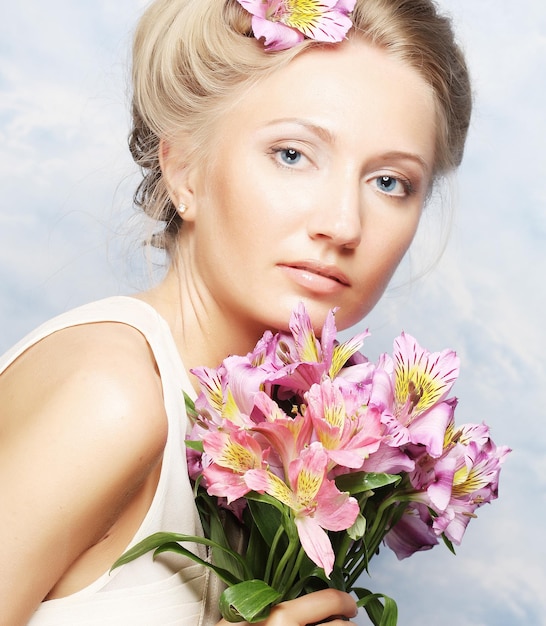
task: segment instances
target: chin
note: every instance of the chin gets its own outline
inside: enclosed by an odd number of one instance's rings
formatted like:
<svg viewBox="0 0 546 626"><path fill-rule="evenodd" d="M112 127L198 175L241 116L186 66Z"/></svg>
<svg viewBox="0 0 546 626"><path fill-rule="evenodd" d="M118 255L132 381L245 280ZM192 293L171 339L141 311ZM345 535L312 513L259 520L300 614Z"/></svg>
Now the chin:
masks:
<svg viewBox="0 0 546 626"><path fill-rule="evenodd" d="M359 322L366 316L373 306L366 303L358 303L358 306L351 306L347 304L338 304L307 297L294 297L286 300L285 302L280 302L275 315L276 319L275 330L288 330L288 324L292 311L297 307L300 302L303 302L310 317L313 328L316 335L320 336L326 318L330 310L337 309L335 317L337 331L341 331L351 327Z"/></svg>

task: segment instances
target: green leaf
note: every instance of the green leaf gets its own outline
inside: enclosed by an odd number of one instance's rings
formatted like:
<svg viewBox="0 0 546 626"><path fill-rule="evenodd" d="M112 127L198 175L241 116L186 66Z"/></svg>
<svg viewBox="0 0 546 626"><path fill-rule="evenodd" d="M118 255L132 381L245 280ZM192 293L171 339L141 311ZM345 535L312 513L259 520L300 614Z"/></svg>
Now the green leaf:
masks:
<svg viewBox="0 0 546 626"><path fill-rule="evenodd" d="M444 543L449 550L452 554L456 555L456 552L454 547L453 544L443 532L441 536L442 538Z"/></svg>
<svg viewBox="0 0 546 626"><path fill-rule="evenodd" d="M401 476L396 474L377 473L367 472L355 472L338 476L335 480L337 486L340 491L348 492L352 495L374 490L390 485L397 485L401 480Z"/></svg>
<svg viewBox="0 0 546 626"><path fill-rule="evenodd" d="M255 498L249 499L248 506L253 519L262 537L267 545L271 545L279 528L282 523L283 511L269 501L270 495L265 499L257 493Z"/></svg>
<svg viewBox="0 0 546 626"><path fill-rule="evenodd" d="M251 623L260 621L266 618L269 614L272 605L280 599L280 593L262 581L258 580L249 580L227 588L222 594L220 598L220 608L222 615L227 621L234 622L246 621Z"/></svg>
<svg viewBox="0 0 546 626"><path fill-rule="evenodd" d="M235 576L230 572L208 561L202 559L183 546L175 542L164 544L156 549L154 553L154 557L164 552L172 552L186 556L193 560L195 562L214 571L218 578L223 581L227 585L234 585L239 583L240 579Z"/></svg>
<svg viewBox="0 0 546 626"><path fill-rule="evenodd" d="M256 492L249 492L245 496L247 500L266 503L274 507L284 515L285 515L286 509L285 505L281 502L275 498L267 494L260 494Z"/></svg>
<svg viewBox="0 0 546 626"><path fill-rule="evenodd" d="M233 549L229 539L229 531L231 530L234 535L235 532L234 523L230 513L221 509L221 515L217 513L210 516L210 531L209 538L219 545L221 549L214 547L212 549L212 561L217 566L226 569L232 573L240 580L251 577L251 572L248 567L244 567L240 560L232 556L237 551Z"/></svg>
<svg viewBox="0 0 546 626"><path fill-rule="evenodd" d="M187 415L191 422L195 422L199 417L199 415L195 408L194 402L186 392L182 390L183 392L186 410Z"/></svg>
<svg viewBox="0 0 546 626"><path fill-rule="evenodd" d="M370 590L362 588L353 588L352 591L356 594L358 598L357 606L364 607L374 626L397 626L398 611L396 603L393 599L383 594L373 593ZM382 598L385 604L381 603L380 598Z"/></svg>
<svg viewBox="0 0 546 626"><path fill-rule="evenodd" d="M239 564L246 572L246 565L244 559L236 552L209 539L203 537L164 532L158 532L146 538L134 546L126 552L116 561L112 567L114 569L135 559L150 551L154 550L154 556L162 552L169 551L180 553L187 556L196 562L201 564L214 570L221 579L228 584L234 584L242 580L232 571L228 571L207 562L180 545L181 542L187 542L196 543L228 552Z"/></svg>
<svg viewBox="0 0 546 626"><path fill-rule="evenodd" d="M186 439L184 442L186 447L194 450L198 452L202 453L204 452L204 448L203 441L199 441L189 440Z"/></svg>
<svg viewBox="0 0 546 626"><path fill-rule="evenodd" d="M346 531L350 538L355 541L360 539L364 537L367 526L367 522L365 517L360 513L359 513L355 521L351 527Z"/></svg>
<svg viewBox="0 0 546 626"><path fill-rule="evenodd" d="M244 555L249 569L252 572L253 578L264 579L267 561L267 559L263 557L268 553L269 547L264 540L256 525L251 523L249 525L250 533L249 531L248 541Z"/></svg>

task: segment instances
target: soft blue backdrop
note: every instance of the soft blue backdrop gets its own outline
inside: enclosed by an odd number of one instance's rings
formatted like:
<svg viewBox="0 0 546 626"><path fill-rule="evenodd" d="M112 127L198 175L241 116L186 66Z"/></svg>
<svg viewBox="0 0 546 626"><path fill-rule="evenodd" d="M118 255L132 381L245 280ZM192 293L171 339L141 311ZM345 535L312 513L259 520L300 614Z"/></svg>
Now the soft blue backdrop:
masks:
<svg viewBox="0 0 546 626"><path fill-rule="evenodd" d="M452 200L456 208L449 244L442 258L424 278L418 275L435 258L439 208L430 207L421 240L400 270L382 303L364 323L373 333L366 350L371 357L389 349L393 337L403 328L432 350L454 347L462 359L462 372L455 390L460 399L458 422L487 420L498 443L509 444L514 450L504 467L500 500L480 510L455 558L440 546L401 562L385 551L372 565L372 580L363 582L398 599L401 625L441 624L445 626L546 626L546 582L544 528L546 473L545 393L544 389L546 233L546 4L541 0L442 0L441 5L453 15L459 37L467 52L476 91L476 109L464 164L456 183L444 193L444 205ZM2 4L0 18L0 353L43 319L93 298L136 290L149 278L139 245L139 227L131 213L131 195L136 178L124 143L128 124L126 100L127 53L131 28L145 3L139 0L81 2L25 0Z"/></svg>

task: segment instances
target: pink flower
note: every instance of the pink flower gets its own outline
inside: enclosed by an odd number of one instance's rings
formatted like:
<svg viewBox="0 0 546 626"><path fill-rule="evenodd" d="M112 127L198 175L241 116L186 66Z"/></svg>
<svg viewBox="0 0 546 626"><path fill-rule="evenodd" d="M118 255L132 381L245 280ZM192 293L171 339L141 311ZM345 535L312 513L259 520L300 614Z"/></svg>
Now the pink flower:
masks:
<svg viewBox="0 0 546 626"><path fill-rule="evenodd" d="M218 369L203 367L193 369L192 372L199 380L201 392L195 402L195 408L199 416L195 426L204 428L206 432L211 428L220 428L225 420L241 426L250 425L249 416L242 412L236 401L231 388L231 381L224 362Z"/></svg>
<svg viewBox="0 0 546 626"><path fill-rule="evenodd" d="M203 367L195 368L191 370L200 383L201 392L195 403L195 408L199 415L206 420L208 429L211 422L219 427L226 419L242 427L251 426L250 415L252 411L254 395L261 389L265 381L283 365L275 359L276 348L279 336L266 331L253 351L244 356L228 356L217 369Z"/></svg>
<svg viewBox="0 0 546 626"><path fill-rule="evenodd" d="M237 0L252 16L252 28L256 39L265 39L265 48L269 51L285 50L292 47L307 38L322 42L338 42L343 40L352 23L348 15L354 8L355 0Z"/></svg>
<svg viewBox="0 0 546 626"><path fill-rule="evenodd" d="M291 335L283 334L277 345L277 357L283 366L269 378L269 382L299 393L307 392L313 384L319 383L326 375L333 379L339 376L348 381L358 379L362 385L367 381L371 386L371 375L373 367L358 351L368 333L367 331L356 335L344 343L336 342L335 310L329 311L322 329L320 341L316 337L309 317L302 302L292 315L289 324Z"/></svg>
<svg viewBox="0 0 546 626"><path fill-rule="evenodd" d="M409 496L413 501L405 510L400 520L384 539L387 545L393 549L399 558L404 558L416 550L426 549L432 545L430 537L443 535L456 545L460 545L470 519L476 517L475 511L484 504L490 502L497 497L499 476L502 463L510 450L506 447L497 447L490 438L488 425L468 424L455 429L453 416L446 432L444 453L437 459L424 452L415 458L415 469L409 476L412 486L416 491ZM418 546L423 541L423 547Z"/></svg>
<svg viewBox="0 0 546 626"><path fill-rule="evenodd" d="M510 450L507 446L496 446L489 436L489 428L484 424L478 425L472 424L462 426L455 430L453 422L451 422L446 441L447 458L452 458L455 468L451 491L451 498L445 507L434 520L434 530L439 534L443 533L456 545L461 543L466 527L471 518L476 517L475 510L484 504L489 503L498 497L498 484L501 467Z"/></svg>
<svg viewBox="0 0 546 626"><path fill-rule="evenodd" d="M340 492L332 481L327 479L328 456L320 442L314 442L302 451L301 456L290 463L287 483L267 469L248 471L245 478L249 487L256 491L269 494L290 508L293 512L295 522L303 549L313 562L324 569L327 577L332 571L335 557L330 540L325 530L338 531L345 530L352 526L359 513L359 506L356 500L345 493Z"/></svg>
<svg viewBox="0 0 546 626"><path fill-rule="evenodd" d="M383 411L383 423L387 426L393 446L402 446L409 443L424 445L431 456L437 457L442 454L445 431L453 413L454 400L445 400L459 373L459 359L453 351L447 350L435 353L431 353L420 347L414 338L403 332L394 342L394 363L384 354L374 374L370 403Z"/></svg>
<svg viewBox="0 0 546 626"><path fill-rule="evenodd" d="M231 432L217 431L205 435L203 442L205 452L212 462L202 469L209 495L214 495L227 498L228 505L235 500L247 494L250 490L245 481L245 475L248 471L263 467L266 463L268 452L263 450L252 435L243 430L233 428Z"/></svg>
<svg viewBox="0 0 546 626"><path fill-rule="evenodd" d="M428 410L440 402L447 396L459 374L459 360L454 351L448 349L441 352L431 353L421 347L413 337L402 332L394 342L395 380L395 398L399 414L411 418Z"/></svg>
<svg viewBox="0 0 546 626"><path fill-rule="evenodd" d="M336 382L326 377L320 384L313 385L305 397L307 402L307 411L311 417L317 437L324 447L332 463L346 468L359 469L370 454L376 452L383 437L384 428L380 421L380 416L375 410L368 411L366 407L367 397L363 398L357 386L344 388L342 393Z"/></svg>
<svg viewBox="0 0 546 626"><path fill-rule="evenodd" d="M253 427L253 432L263 436L271 447L269 461L272 471L280 476L288 474L290 462L299 457L302 451L312 440L312 434L313 426L310 417L307 413L302 414L298 412L294 416L289 416L266 394L262 392L256 395L255 406L266 419Z"/></svg>
<svg viewBox="0 0 546 626"><path fill-rule="evenodd" d="M468 523L481 505L497 497L500 466L510 449L494 446L486 424L455 427L456 398L448 397L459 371L459 360L452 350L432 353L420 347L414 338L403 333L394 342L393 357L383 354L375 365L359 352L367 331L341 343L336 340L335 309L329 312L318 337L302 303L291 315L288 332L266 332L253 351L245 356L228 356L217 369L201 368L194 370L202 389L190 415L194 421L188 453L189 475L218 500L217 505L231 509L242 523L247 494L252 491L271 496L283 512L283 522L296 527L286 533L299 542L308 557L330 577L336 560L329 533L349 530L349 538L368 560L383 540L401 559L436 545L440 537L459 545ZM365 480L379 480L360 504L350 493L366 473L378 475ZM400 475L400 479L381 484L383 474ZM355 521L361 517L362 535ZM374 518L373 511L382 513Z"/></svg>

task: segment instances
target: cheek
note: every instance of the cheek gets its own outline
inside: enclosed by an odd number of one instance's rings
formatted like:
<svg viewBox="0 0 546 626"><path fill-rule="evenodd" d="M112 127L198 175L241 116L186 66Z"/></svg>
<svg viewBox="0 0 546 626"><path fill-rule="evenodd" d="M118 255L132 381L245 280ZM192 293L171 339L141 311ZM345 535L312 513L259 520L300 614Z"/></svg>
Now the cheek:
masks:
<svg viewBox="0 0 546 626"><path fill-rule="evenodd" d="M385 244L385 248L388 252L388 263L396 269L399 264L411 245L418 226L419 220L418 218L407 225L407 227L398 233L396 237L394 232L392 239Z"/></svg>
<svg viewBox="0 0 546 626"><path fill-rule="evenodd" d="M381 273L388 273L395 270L410 246L417 230L421 213L420 203L414 207L408 207L407 213L403 207L400 212L396 212L387 220L378 220L366 235L367 241L364 248L372 249Z"/></svg>
<svg viewBox="0 0 546 626"><path fill-rule="evenodd" d="M357 287L354 292L352 305L346 306L344 312L340 311L336 317L345 328L357 323L371 311L383 294L389 282L413 240L418 224L418 218L411 218L403 222L397 221L388 226L383 223L381 228L374 232L367 233L361 243L357 263L360 270L358 274Z"/></svg>

